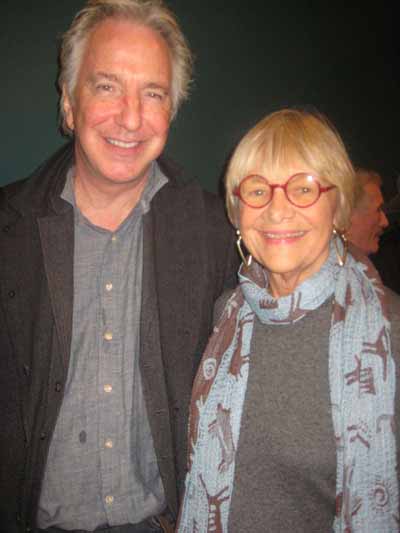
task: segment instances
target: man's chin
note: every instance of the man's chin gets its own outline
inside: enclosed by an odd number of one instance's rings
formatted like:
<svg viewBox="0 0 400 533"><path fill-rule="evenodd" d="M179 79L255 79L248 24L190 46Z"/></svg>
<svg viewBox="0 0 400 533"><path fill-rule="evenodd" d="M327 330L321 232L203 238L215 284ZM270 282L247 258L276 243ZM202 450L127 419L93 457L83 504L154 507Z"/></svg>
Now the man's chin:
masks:
<svg viewBox="0 0 400 533"><path fill-rule="evenodd" d="M135 166L124 168L104 168L102 172L98 173L110 183L117 185L126 185L141 182L148 176L151 165L145 167L139 166Z"/></svg>
<svg viewBox="0 0 400 533"><path fill-rule="evenodd" d="M378 238L374 244L373 244L367 254L368 255L374 254L378 252L379 250L379 240Z"/></svg>

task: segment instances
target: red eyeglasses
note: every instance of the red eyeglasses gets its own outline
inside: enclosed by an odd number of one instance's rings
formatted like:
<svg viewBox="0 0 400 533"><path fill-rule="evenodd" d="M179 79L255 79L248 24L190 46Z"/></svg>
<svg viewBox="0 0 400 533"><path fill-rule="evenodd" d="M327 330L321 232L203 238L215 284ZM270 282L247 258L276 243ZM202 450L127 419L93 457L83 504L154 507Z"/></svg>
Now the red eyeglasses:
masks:
<svg viewBox="0 0 400 533"><path fill-rule="evenodd" d="M284 190L286 197L291 204L297 207L304 208L310 207L317 202L321 194L335 188L334 185L323 187L314 176L306 173L297 173L289 178L283 185L269 183L263 176L257 175L250 175L243 179L239 186L234 189L233 194L241 199L247 205L254 208L263 208L271 201L276 188L280 188Z"/></svg>

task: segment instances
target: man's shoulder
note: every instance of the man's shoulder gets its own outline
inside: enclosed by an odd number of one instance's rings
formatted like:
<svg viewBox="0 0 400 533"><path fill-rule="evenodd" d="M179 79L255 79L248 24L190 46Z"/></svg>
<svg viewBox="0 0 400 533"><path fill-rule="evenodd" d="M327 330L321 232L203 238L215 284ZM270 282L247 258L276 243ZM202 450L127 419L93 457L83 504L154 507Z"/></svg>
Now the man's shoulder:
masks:
<svg viewBox="0 0 400 533"><path fill-rule="evenodd" d="M385 292L388 309L389 314L389 318L392 323L396 323L400 333L400 295L395 292L389 288L385 286Z"/></svg>
<svg viewBox="0 0 400 533"><path fill-rule="evenodd" d="M163 156L157 161L162 171L168 179L168 185L163 187L157 197L158 205L168 205L175 208L181 208L185 210L193 210L193 216L197 210L206 211L209 216L214 215L225 218L224 204L222 198L215 193L205 190L197 180L187 175L184 169L175 161L169 158Z"/></svg>
<svg viewBox="0 0 400 533"><path fill-rule="evenodd" d="M154 208L158 221L167 221L170 229L174 228L180 233L188 233L199 231L208 236L210 246L214 245L219 246L218 242L227 240L233 241L234 233L232 226L229 221L226 212L222 199L214 193L204 190L197 181L193 181L176 184L167 184L160 192L155 199Z"/></svg>
<svg viewBox="0 0 400 533"><path fill-rule="evenodd" d="M391 332L392 348L396 354L396 358L398 361L398 365L400 362L400 301L400 296L392 290L386 287L385 286L386 304L387 302L388 315L391 327Z"/></svg>
<svg viewBox="0 0 400 533"><path fill-rule="evenodd" d="M46 195L59 184L59 188L63 186L63 183L57 184L56 176L63 177L66 173L66 169L69 168L73 158L73 148L71 143L67 143L59 149L47 159L43 162L26 178L7 184L0 188L0 207L11 201L21 206L29 204L33 207L41 204Z"/></svg>
<svg viewBox="0 0 400 533"><path fill-rule="evenodd" d="M27 182L30 178L24 178L7 184L0 187L0 204L13 197L21 191L23 191L26 186Z"/></svg>

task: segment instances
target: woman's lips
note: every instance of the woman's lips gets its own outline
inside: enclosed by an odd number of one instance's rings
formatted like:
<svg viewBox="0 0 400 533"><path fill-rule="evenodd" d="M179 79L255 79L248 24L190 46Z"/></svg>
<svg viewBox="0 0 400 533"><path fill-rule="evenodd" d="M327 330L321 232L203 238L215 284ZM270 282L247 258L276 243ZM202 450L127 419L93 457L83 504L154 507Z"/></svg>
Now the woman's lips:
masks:
<svg viewBox="0 0 400 533"><path fill-rule="evenodd" d="M296 242L305 236L307 232L305 231L283 231L275 232L263 231L262 234L263 238L268 241L269 244L287 244Z"/></svg>

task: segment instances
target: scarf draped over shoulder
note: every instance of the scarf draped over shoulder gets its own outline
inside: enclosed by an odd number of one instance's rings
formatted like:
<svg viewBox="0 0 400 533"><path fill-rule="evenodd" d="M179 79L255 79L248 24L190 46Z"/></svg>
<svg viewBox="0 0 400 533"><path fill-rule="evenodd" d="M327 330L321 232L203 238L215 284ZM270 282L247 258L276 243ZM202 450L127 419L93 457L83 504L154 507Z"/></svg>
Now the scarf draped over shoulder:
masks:
<svg viewBox="0 0 400 533"><path fill-rule="evenodd" d="M227 532L229 512L234 482L235 458L239 437L251 355L251 343L255 315L263 323L283 327L299 320L333 296L332 316L329 337L329 383L337 462L336 481L336 513L332 525L334 532L357 533L386 533L399 531L399 504L394 423L395 369L390 346L390 325L386 310L383 288L377 273L368 259L353 250L342 268L338 265L332 244L329 257L319 272L306 280L289 296L275 299L268 293L268 273L255 261L249 268L242 266L239 272L239 285L229 299L208 343L194 383L190 412L188 472L178 528L179 533ZM265 487L267 501L269 487Z"/></svg>

